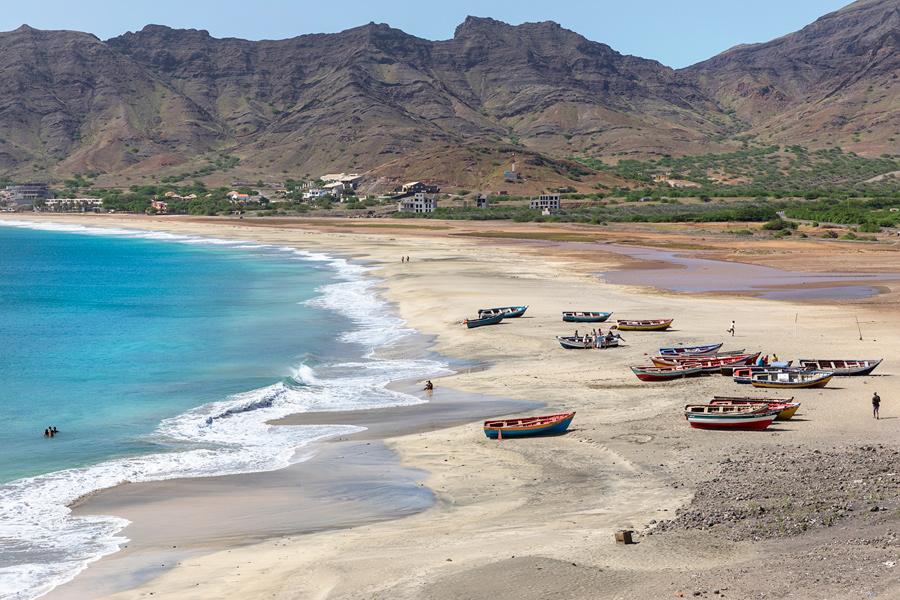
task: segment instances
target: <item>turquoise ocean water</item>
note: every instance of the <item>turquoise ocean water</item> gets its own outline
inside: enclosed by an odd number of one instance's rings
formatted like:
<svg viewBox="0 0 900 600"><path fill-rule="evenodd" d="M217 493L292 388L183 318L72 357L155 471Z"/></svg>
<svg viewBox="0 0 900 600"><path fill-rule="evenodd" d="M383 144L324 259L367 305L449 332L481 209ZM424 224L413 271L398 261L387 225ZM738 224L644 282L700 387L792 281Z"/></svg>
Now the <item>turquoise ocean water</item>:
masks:
<svg viewBox="0 0 900 600"><path fill-rule="evenodd" d="M126 522L112 517L73 518L65 505L83 494L124 482L278 469L298 460L298 450L310 442L355 430L344 426L270 427L265 421L305 410L340 410L416 403L418 399L384 389L394 379L435 376L447 367L432 360L378 360L372 350L412 334L370 289L377 281L366 268L335 257L278 246L150 232L0 221L0 456L0 598L35 598L74 576L91 561L117 549L124 539L117 535ZM62 432L49 440L42 433L51 425Z"/></svg>

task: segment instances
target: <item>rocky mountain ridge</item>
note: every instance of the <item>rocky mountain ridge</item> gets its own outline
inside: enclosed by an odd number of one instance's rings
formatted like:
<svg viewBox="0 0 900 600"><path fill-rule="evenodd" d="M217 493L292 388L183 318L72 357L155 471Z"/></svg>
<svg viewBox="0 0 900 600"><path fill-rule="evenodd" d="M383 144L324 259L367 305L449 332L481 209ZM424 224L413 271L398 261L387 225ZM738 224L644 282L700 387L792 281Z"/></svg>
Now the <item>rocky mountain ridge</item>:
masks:
<svg viewBox="0 0 900 600"><path fill-rule="evenodd" d="M238 157L247 173L271 172L296 177L323 171L363 171L421 157L449 156L453 148L480 145L519 148L553 157L590 156L608 159L726 152L747 139L768 143L841 146L862 153L900 152L900 125L897 121L897 45L900 38L900 0L859 0L795 33L767 43L739 47L677 72L653 60L627 56L548 21L513 26L488 18L467 17L450 40L428 41L374 22L336 34L316 34L276 41L218 39L201 30L177 30L155 24L105 41L78 31L38 31L26 26L0 36L0 174L47 179L89 171L141 176L199 170L226 156ZM479 171L478 179L495 181L509 165Z"/></svg>

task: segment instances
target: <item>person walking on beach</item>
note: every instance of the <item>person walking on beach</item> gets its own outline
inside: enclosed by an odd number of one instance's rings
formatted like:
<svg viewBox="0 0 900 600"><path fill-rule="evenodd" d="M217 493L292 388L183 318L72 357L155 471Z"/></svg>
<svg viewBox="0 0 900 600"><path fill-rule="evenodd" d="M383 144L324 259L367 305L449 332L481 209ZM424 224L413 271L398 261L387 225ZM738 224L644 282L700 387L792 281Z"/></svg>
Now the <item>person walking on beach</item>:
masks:
<svg viewBox="0 0 900 600"><path fill-rule="evenodd" d="M730 326L726 331L729 332L734 336L735 328L735 322L736 321L732 320Z"/></svg>
<svg viewBox="0 0 900 600"><path fill-rule="evenodd" d="M881 400L876 391L872 397L873 417L877 419L880 419L879 413L880 403Z"/></svg>

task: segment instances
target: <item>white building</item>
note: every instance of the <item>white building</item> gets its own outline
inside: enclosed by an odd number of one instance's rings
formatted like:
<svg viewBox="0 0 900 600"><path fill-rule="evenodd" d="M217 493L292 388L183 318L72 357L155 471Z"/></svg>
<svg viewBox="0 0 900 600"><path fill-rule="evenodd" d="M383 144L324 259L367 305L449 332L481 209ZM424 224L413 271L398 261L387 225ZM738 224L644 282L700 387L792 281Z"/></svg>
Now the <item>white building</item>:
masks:
<svg viewBox="0 0 900 600"><path fill-rule="evenodd" d="M532 199L530 202L530 208L544 211L547 210L560 210L560 194L547 194L546 195L542 195L536 200Z"/></svg>
<svg viewBox="0 0 900 600"><path fill-rule="evenodd" d="M432 213L437 207L437 201L436 197L429 198L423 193L415 193L412 197L401 199L398 203L398 212Z"/></svg>
<svg viewBox="0 0 900 600"><path fill-rule="evenodd" d="M355 190L362 179L361 175L353 173L351 174L342 173L338 174L327 174L321 177L322 182L335 182L344 184L344 189L350 188Z"/></svg>
<svg viewBox="0 0 900 600"><path fill-rule="evenodd" d="M323 189L311 189L303 194L302 198L305 200L308 199L315 199L325 195L329 192Z"/></svg>
<svg viewBox="0 0 900 600"><path fill-rule="evenodd" d="M345 184L338 182L332 182L334 183L329 183L323 186L325 193L332 195L336 199L340 199L343 194L345 188Z"/></svg>

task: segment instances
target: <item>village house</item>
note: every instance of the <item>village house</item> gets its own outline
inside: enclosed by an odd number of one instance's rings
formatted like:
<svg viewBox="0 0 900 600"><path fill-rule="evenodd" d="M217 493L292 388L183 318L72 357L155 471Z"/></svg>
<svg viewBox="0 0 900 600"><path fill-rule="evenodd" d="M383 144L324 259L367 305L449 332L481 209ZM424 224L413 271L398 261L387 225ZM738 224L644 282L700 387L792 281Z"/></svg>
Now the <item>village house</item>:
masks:
<svg viewBox="0 0 900 600"><path fill-rule="evenodd" d="M311 199L316 199L328 194L327 190L321 189L311 189L303 194L302 199L306 200Z"/></svg>
<svg viewBox="0 0 900 600"><path fill-rule="evenodd" d="M410 182L400 187L398 191L401 193L409 194L426 193L439 193L439 186L429 185L419 182Z"/></svg>
<svg viewBox="0 0 900 600"><path fill-rule="evenodd" d="M340 199L343 194L345 187L344 183L338 182L333 182L323 186L324 191L332 196L336 199Z"/></svg>
<svg viewBox="0 0 900 600"><path fill-rule="evenodd" d="M249 202L251 197L247 194L239 193L235 191L231 191L226 194L230 201L234 203L241 202Z"/></svg>
<svg viewBox="0 0 900 600"><path fill-rule="evenodd" d="M329 182L340 183L344 185L344 189L356 189L362 179L362 176L358 174L349 174L341 173L339 174L327 174L319 178L324 182Z"/></svg>
<svg viewBox="0 0 900 600"><path fill-rule="evenodd" d="M152 201L151 206L155 209L160 212L167 212L167 208L168 202L166 201Z"/></svg>
<svg viewBox="0 0 900 600"><path fill-rule="evenodd" d="M546 194L544 195L540 195L537 200L531 199L530 202L530 208L533 209L540 210L544 213L549 214L549 211L554 210L559 210L561 206L560 201L560 194Z"/></svg>
<svg viewBox="0 0 900 600"><path fill-rule="evenodd" d="M485 209L489 208L489 194L485 193L481 193L476 196L475 207L479 209Z"/></svg>
<svg viewBox="0 0 900 600"><path fill-rule="evenodd" d="M89 210L96 212L100 211L102 204L102 199L86 198L77 198L73 199L48 199L43 202L43 209L52 212L85 211ZM39 208L35 206L35 212Z"/></svg>
<svg viewBox="0 0 900 600"><path fill-rule="evenodd" d="M34 204L35 200L40 199L52 199L53 195L50 193L48 184L39 182L30 182L19 185L12 185L6 186L6 190L10 193L10 200L17 205Z"/></svg>
<svg viewBox="0 0 900 600"><path fill-rule="evenodd" d="M423 193L415 193L412 197L401 199L398 203L398 212L433 213L437 206L437 201L436 197L429 198Z"/></svg>

